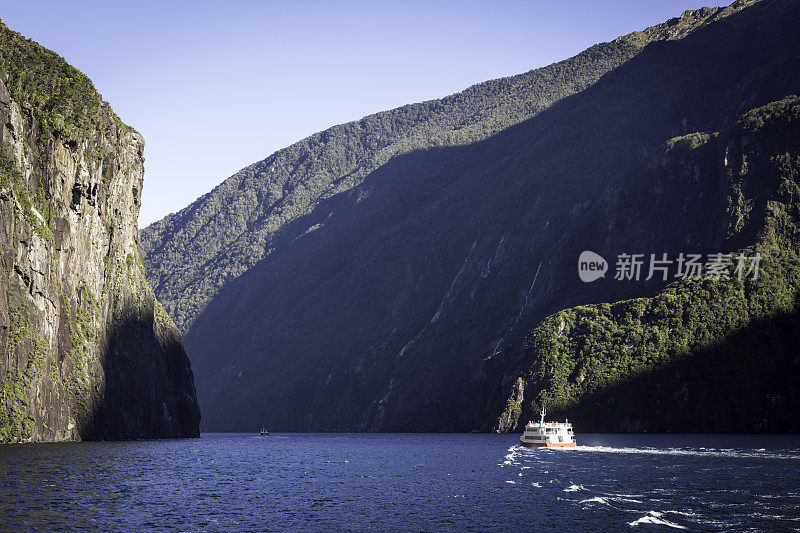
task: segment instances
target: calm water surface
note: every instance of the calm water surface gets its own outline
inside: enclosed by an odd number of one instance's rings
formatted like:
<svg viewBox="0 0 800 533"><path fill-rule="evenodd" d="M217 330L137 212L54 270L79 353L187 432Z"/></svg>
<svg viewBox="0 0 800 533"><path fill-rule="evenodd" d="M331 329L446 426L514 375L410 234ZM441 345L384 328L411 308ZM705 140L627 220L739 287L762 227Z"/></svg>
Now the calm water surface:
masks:
<svg viewBox="0 0 800 533"><path fill-rule="evenodd" d="M206 434L201 439L131 442L0 445L0 530L204 530L524 530L600 531L639 530L800 530L800 436L579 435L578 449L520 449L517 435L455 434L284 434L265 437L237 434Z"/></svg>

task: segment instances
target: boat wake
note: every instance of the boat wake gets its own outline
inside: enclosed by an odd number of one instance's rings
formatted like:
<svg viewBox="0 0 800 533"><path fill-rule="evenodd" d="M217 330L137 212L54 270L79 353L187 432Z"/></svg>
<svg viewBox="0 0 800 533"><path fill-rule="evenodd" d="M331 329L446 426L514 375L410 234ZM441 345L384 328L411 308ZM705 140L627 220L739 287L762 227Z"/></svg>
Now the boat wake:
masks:
<svg viewBox="0 0 800 533"><path fill-rule="evenodd" d="M675 529L687 529L687 527L681 525L670 521L663 518L665 513L654 511L649 511L648 514L629 523L630 527L634 527L644 525L660 525Z"/></svg>
<svg viewBox="0 0 800 533"><path fill-rule="evenodd" d="M699 466L701 471L728 470L738 464L747 469L756 467L750 462L780 471L796 467L792 461L800 460L800 449L775 448L683 447L652 447L584 445L569 449L557 448L528 448L516 445L507 449L499 466L513 471L512 477L505 477L508 490L521 491L530 490L537 501L564 501L579 508L590 516L615 516L630 528L685 530L715 528L737 528L749 523L754 519L776 525L796 524L800 519L795 513L782 511L785 506L793 506L800 501L800 495L791 490L774 495L767 486L760 495L761 489L751 488L751 500L710 507L706 504L707 495L700 493L687 493L681 479L692 476L695 468ZM632 469L641 467L647 463L649 470L664 473L643 491ZM725 498L728 491L735 500L736 491L723 490L715 496ZM759 512L753 513L752 500L759 501ZM620 470L617 465L629 465Z"/></svg>
<svg viewBox="0 0 800 533"><path fill-rule="evenodd" d="M591 446L579 446L572 449L571 452L637 454L662 455L708 457L743 458L751 459L756 458L790 460L800 460L800 451L786 451L782 450L770 451L763 449L738 449L722 448L718 449L710 448L651 448Z"/></svg>
<svg viewBox="0 0 800 533"><path fill-rule="evenodd" d="M498 466L516 466L520 464L517 460L519 456L519 452L525 450L525 448L518 446L512 446L507 450L508 452L504 457L503 463Z"/></svg>

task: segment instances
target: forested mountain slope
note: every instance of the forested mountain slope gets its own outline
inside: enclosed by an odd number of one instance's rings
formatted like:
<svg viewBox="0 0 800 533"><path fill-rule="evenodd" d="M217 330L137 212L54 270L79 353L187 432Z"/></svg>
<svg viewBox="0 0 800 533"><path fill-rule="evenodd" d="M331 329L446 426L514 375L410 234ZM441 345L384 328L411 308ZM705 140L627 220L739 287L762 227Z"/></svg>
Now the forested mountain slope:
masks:
<svg viewBox="0 0 800 533"><path fill-rule="evenodd" d="M610 259L622 253L666 254L726 252L754 245L762 229L753 204L765 194L733 196L714 156L695 156L720 147L709 139L733 126L746 112L800 91L800 7L795 1L765 0L720 12L705 10L707 22L678 39L652 41L590 84L522 121L480 141L455 146L427 147L399 155L366 174L359 184L318 201L308 213L276 226L266 247L271 252L237 278L227 282L193 322L185 338L195 368L205 427L212 429L246 429L266 424L278 429L345 430L463 430L513 427L517 415L541 399L553 399L564 410L599 390L633 376L609 363L598 374L618 376L605 382L586 371L586 390L562 392L557 378L579 363L563 363L539 377L540 350L518 348L521 339L547 316L568 307L658 294L667 282L657 280L580 282L575 267L580 251L590 249ZM742 222L731 231L729 202L741 201ZM558 357L569 359L581 330L570 330L570 344L558 348ZM665 362L644 350L637 372ZM240 181L242 195L252 193L248 182ZM763 157L779 154L766 146ZM242 265L234 253L225 260Z"/></svg>
<svg viewBox="0 0 800 533"><path fill-rule="evenodd" d="M320 132L245 168L184 209L142 230L142 242L148 279L160 301L185 333L208 303L226 283L242 274L274 250L278 232L296 219L311 212L324 199L351 189L362 182L368 174L397 155L434 147L463 145L480 140L536 115L556 102L594 84L600 77L638 54L648 43L682 38L693 30L739 10L752 2L739 2L728 8L708 8L684 13L680 18L594 46L573 58L519 75L483 83L446 98L407 106L373 115Z"/></svg>
<svg viewBox="0 0 800 533"><path fill-rule="evenodd" d="M666 217L677 205L667 197L652 194L652 188L674 188L702 181L714 200L705 212L707 222L724 238L718 250L732 252L729 279L709 275L708 269L700 279L681 279L654 297L575 307L557 313L543 320L521 345L505 354L507 367L516 359L520 372L497 426L502 430L518 429L545 405L553 416L566 415L586 431L800 432L800 423L795 414L800 408L800 149L800 96L791 96L745 114L736 124L720 133L700 134L674 139L631 178L648 184L647 188L630 181L597 203L585 229L598 243L609 230L590 223L612 211L618 222L641 220L649 213ZM759 256L757 275L750 259ZM745 268L737 272L740 257Z"/></svg>

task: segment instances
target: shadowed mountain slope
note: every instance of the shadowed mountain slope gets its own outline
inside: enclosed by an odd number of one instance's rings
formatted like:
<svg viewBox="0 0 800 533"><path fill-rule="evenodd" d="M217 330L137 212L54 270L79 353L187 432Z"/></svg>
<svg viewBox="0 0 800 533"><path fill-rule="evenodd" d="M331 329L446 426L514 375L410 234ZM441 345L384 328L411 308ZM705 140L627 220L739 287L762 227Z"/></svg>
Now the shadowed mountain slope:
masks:
<svg viewBox="0 0 800 533"><path fill-rule="evenodd" d="M610 259L620 253L708 253L751 246L762 229L757 218L746 219L732 236L729 221L731 194L716 169L716 157L695 157L694 153L717 148L707 139L732 126L747 111L798 92L800 81L797 3L767 0L711 14L711 20L676 40L651 42L588 86L484 140L459 146L422 148L395 157L368 173L358 185L318 200L310 211L283 223L271 234L268 255L222 288L193 322L185 338L196 372L205 428L221 430L253 428L265 423L285 430L465 430L494 428L518 377L531 387L539 378L527 377L527 365L535 368L536 351L520 356L519 341L549 314L568 307L658 294L665 282L621 282L609 279L586 285L577 278L576 264L579 251L590 248ZM514 427L509 412L518 416L532 398L515 393L500 428Z"/></svg>
<svg viewBox="0 0 800 533"><path fill-rule="evenodd" d="M486 138L510 126L535 116L555 103L592 85L602 76L637 55L648 43L680 39L693 31L739 10L753 2L745 1L726 8L708 8L684 13L680 18L594 46L572 58L516 76L485 82L443 99L410 105L373 115L317 133L242 170L184 209L142 230L142 242L148 279L158 297L183 332L188 331L195 319L220 289L274 251L277 235L286 225L316 208L320 201L357 186L370 173L398 155L421 149L469 144Z"/></svg>

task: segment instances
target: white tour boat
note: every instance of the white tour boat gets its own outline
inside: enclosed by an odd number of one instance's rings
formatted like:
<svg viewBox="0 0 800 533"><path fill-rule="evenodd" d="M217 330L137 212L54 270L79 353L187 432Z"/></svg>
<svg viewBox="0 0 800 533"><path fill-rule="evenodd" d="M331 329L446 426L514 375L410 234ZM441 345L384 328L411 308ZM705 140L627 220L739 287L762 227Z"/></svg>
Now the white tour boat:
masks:
<svg viewBox="0 0 800 533"><path fill-rule="evenodd" d="M535 422L529 421L525 428L524 432L520 438L520 445L526 447L575 447L576 443L572 427L568 420L564 423L552 422L544 422L545 411L542 407L540 422Z"/></svg>

